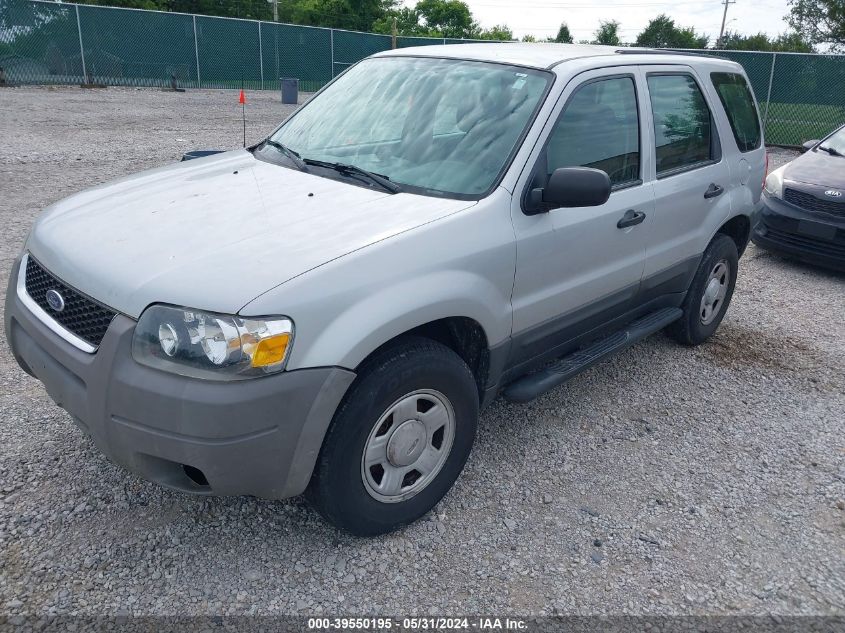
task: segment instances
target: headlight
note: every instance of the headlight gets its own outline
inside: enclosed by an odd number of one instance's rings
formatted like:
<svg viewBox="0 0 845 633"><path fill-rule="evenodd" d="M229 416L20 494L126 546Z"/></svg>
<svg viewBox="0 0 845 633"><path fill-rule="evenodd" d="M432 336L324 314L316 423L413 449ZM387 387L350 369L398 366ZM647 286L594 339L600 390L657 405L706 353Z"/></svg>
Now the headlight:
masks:
<svg viewBox="0 0 845 633"><path fill-rule="evenodd" d="M247 318L164 305L153 305L144 311L135 329L132 352L136 361L145 365L187 376L217 380L237 379L264 375L280 371L284 368L293 339L293 322L283 317Z"/></svg>
<svg viewBox="0 0 845 633"><path fill-rule="evenodd" d="M765 190L770 195L777 198L782 198L783 194L783 174L786 168L786 165L775 170L768 175L765 182Z"/></svg>

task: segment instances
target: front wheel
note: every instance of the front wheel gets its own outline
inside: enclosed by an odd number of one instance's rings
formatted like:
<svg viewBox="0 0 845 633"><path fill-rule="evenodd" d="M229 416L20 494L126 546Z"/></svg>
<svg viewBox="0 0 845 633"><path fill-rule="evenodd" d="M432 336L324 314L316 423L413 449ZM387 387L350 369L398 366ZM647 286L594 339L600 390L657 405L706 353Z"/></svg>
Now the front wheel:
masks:
<svg viewBox="0 0 845 633"><path fill-rule="evenodd" d="M445 345L424 338L410 337L376 354L363 365L355 382L337 412L329 428L306 495L323 517L338 527L357 535L368 536L390 532L421 517L433 507L451 487L463 468L474 441L479 407L477 387L473 375L461 358Z"/></svg>
<svg viewBox="0 0 845 633"><path fill-rule="evenodd" d="M738 253L735 242L728 236L719 234L708 245L682 305L683 316L668 328L669 333L679 342L686 345L697 345L708 339L717 329L727 310L735 288L738 268Z"/></svg>

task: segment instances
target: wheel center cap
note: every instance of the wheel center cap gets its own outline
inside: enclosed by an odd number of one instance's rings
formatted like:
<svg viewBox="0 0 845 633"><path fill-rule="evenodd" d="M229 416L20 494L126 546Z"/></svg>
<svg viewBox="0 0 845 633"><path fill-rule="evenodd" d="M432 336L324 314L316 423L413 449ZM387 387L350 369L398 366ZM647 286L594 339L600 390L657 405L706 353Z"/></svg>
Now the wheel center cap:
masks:
<svg viewBox="0 0 845 633"><path fill-rule="evenodd" d="M389 462L395 466L407 466L415 462L425 449L427 436L425 426L417 420L407 420L400 425L391 436L387 445L387 455Z"/></svg>
<svg viewBox="0 0 845 633"><path fill-rule="evenodd" d="M705 292L705 300L708 305L713 303L718 295L719 290L721 285L718 279L714 279L709 282Z"/></svg>

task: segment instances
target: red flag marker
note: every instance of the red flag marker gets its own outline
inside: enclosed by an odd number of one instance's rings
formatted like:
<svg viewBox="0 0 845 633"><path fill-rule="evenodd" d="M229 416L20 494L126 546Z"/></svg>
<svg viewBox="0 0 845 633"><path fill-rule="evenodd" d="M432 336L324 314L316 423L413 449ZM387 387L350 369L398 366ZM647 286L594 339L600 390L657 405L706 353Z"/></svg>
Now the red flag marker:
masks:
<svg viewBox="0 0 845 633"><path fill-rule="evenodd" d="M241 88L239 96L239 102L242 106L243 128L243 146L246 147L246 128L245 109L246 99L245 94L243 88Z"/></svg>

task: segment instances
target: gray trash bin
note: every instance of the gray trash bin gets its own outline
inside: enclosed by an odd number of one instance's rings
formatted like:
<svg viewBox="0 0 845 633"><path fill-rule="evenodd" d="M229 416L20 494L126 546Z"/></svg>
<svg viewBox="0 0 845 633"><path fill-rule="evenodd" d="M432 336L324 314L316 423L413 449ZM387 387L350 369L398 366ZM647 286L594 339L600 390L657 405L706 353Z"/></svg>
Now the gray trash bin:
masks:
<svg viewBox="0 0 845 633"><path fill-rule="evenodd" d="M281 86L281 96L283 104L298 104L298 78L280 78Z"/></svg>

